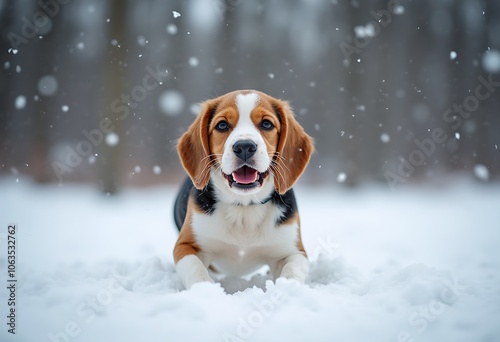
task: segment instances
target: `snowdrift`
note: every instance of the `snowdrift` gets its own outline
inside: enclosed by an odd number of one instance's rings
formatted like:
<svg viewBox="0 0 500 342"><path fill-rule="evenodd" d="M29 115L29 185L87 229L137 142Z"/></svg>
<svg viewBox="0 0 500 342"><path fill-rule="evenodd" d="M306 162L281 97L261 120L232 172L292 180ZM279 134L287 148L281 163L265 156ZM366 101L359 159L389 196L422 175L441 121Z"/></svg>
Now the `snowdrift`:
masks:
<svg viewBox="0 0 500 342"><path fill-rule="evenodd" d="M500 341L500 263L497 255L500 242L500 187L468 185L445 189L402 189L393 193L383 186L352 191L297 188L304 244L311 258L311 270L305 286L282 278L273 284L265 270L244 279L222 278L215 284L198 284L188 291L184 290L172 262L172 250L177 234L171 214L176 187L164 187L142 190L128 189L116 197L106 197L89 187L69 185L59 186L36 186L25 180L7 179L0 180L0 253L1 315L7 323L8 308L5 294L7 283L7 225L15 222L17 229L17 272L16 335L9 334L5 322L0 330L1 341L284 341Z"/></svg>

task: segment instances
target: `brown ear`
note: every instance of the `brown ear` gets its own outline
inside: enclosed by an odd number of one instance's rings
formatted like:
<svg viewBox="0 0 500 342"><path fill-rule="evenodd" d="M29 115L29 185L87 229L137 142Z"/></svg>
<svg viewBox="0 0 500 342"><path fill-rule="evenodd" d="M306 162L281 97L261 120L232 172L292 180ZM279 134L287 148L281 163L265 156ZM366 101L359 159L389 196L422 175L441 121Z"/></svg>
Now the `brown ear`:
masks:
<svg viewBox="0 0 500 342"><path fill-rule="evenodd" d="M296 120L290 107L287 102L277 100L273 106L278 115L280 116L281 126L280 138L278 144L277 152L274 161L274 181L276 190L280 194L286 193L293 185L304 171L314 150L313 140L310 136L306 134L304 130Z"/></svg>
<svg viewBox="0 0 500 342"><path fill-rule="evenodd" d="M218 103L212 99L203 103L201 111L196 119L178 141L177 150L182 164L193 182L194 186L198 189L202 189L208 184L210 176L210 169L211 165L210 150L208 138L208 126L210 118L215 110Z"/></svg>

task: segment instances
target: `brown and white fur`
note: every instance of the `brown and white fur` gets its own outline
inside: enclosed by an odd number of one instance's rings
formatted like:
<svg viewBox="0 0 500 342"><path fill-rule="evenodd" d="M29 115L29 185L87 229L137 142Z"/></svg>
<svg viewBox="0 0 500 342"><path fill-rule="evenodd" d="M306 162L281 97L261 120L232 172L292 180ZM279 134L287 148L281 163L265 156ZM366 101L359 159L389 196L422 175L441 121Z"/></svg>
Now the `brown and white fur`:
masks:
<svg viewBox="0 0 500 342"><path fill-rule="evenodd" d="M304 170L314 149L312 140L295 119L291 109L287 103L257 91L246 90L232 92L203 103L200 114L178 141L178 152L182 163L189 176L178 195L174 215L180 234L174 249L174 259L178 273L188 289L197 282L213 282L208 271L209 267L230 276L242 276L254 271L263 265L269 265L273 278L284 277L304 282L308 272L307 256L301 241L299 216L292 187Z"/></svg>

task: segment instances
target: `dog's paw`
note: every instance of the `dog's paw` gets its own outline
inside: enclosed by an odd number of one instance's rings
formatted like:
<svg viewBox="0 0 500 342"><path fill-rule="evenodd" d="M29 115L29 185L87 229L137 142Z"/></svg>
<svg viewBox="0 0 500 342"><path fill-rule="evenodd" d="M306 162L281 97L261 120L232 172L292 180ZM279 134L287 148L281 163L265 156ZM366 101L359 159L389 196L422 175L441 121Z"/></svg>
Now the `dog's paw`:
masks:
<svg viewBox="0 0 500 342"><path fill-rule="evenodd" d="M191 254L184 257L177 263L176 268L178 273L187 289L191 288L192 284L203 282L209 282L214 283L214 280L210 277L207 269L201 261L196 255Z"/></svg>
<svg viewBox="0 0 500 342"><path fill-rule="evenodd" d="M294 255L290 256L285 259L286 262L283 267L280 274L280 278L292 279L304 284L309 271L309 264L307 259L303 255L297 254L299 255Z"/></svg>
<svg viewBox="0 0 500 342"><path fill-rule="evenodd" d="M208 275L208 271L206 274L200 274L202 273L201 271L199 275L194 274L187 279L185 279L185 285L186 289L190 289L194 284L199 283L205 282L214 283L214 280Z"/></svg>
<svg viewBox="0 0 500 342"><path fill-rule="evenodd" d="M303 267L300 266L302 265L290 264L286 264L283 268L279 278L283 278L295 280L301 283L302 284L304 283L307 276L307 272L305 272Z"/></svg>

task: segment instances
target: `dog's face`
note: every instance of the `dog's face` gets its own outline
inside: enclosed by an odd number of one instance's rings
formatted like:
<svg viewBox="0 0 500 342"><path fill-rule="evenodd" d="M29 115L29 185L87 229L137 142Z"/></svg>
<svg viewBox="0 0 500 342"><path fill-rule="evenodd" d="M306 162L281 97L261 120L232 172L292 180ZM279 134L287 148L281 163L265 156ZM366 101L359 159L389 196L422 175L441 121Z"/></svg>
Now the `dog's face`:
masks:
<svg viewBox="0 0 500 342"><path fill-rule="evenodd" d="M295 119L291 110L287 103L257 91L236 91L205 102L198 117L179 141L178 150L183 165L198 189L205 188L211 177L218 186L236 195L253 195L265 188L274 187L281 195L290 189L303 171L309 160L313 149L312 141Z"/></svg>
<svg viewBox="0 0 500 342"><path fill-rule="evenodd" d="M281 127L277 116L267 101L259 101L258 93L249 93L247 94L238 94L235 98L236 106L229 101L220 104L222 105L214 115L209 126L209 138L210 150L216 163L220 168L222 177L226 180L229 188L235 193L249 194L257 192L269 179L271 168L278 144ZM218 176L217 173L211 176Z"/></svg>

